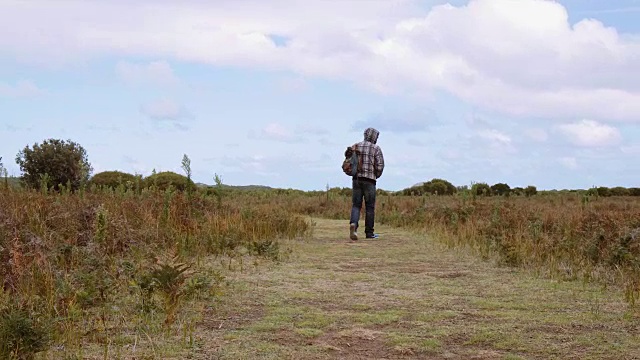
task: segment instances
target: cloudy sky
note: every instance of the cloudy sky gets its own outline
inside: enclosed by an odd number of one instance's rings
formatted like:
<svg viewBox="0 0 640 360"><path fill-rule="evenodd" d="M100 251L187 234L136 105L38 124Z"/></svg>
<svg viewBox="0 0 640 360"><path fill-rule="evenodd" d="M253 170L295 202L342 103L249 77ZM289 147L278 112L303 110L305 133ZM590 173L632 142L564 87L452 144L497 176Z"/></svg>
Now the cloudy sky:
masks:
<svg viewBox="0 0 640 360"><path fill-rule="evenodd" d="M72 139L85 147L95 171L118 170L148 175L153 169L179 171L183 153L191 157L195 180L212 184L215 172L228 184L261 184L285 188L316 189L350 186L350 179L339 170L345 146L360 140L366 126L377 127L387 166L378 187L394 191L431 178L445 178L459 186L476 182L506 182L512 186L536 185L541 189L604 186L640 186L640 21L640 0L468 0L135 0L0 0L0 153L11 175L21 173L13 160L20 149L48 138Z"/></svg>

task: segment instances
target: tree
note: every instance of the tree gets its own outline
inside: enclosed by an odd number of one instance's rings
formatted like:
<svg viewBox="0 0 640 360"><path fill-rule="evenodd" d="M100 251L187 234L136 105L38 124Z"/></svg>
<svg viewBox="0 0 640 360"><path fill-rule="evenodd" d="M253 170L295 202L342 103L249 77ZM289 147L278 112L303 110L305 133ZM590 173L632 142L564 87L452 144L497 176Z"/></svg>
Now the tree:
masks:
<svg viewBox="0 0 640 360"><path fill-rule="evenodd" d="M456 187L447 181L442 179L435 178L425 183L422 186L423 191L427 193L441 195L453 195L457 191Z"/></svg>
<svg viewBox="0 0 640 360"><path fill-rule="evenodd" d="M439 195L451 195L455 194L458 190L454 185L447 181L442 179L435 178L430 181L415 185L409 188L404 189L399 193L408 196L422 196L426 194Z"/></svg>
<svg viewBox="0 0 640 360"><path fill-rule="evenodd" d="M630 190L624 187L614 187L610 189L610 194L613 196L629 196L630 194Z"/></svg>
<svg viewBox="0 0 640 360"><path fill-rule="evenodd" d="M471 188L472 193L479 196L490 196L491 194L491 188L488 184L484 183L474 183Z"/></svg>
<svg viewBox="0 0 640 360"><path fill-rule="evenodd" d="M535 186L529 185L524 190L524 195L528 197L533 196L537 194L537 189Z"/></svg>
<svg viewBox="0 0 640 360"><path fill-rule="evenodd" d="M26 147L17 154L16 161L23 173L22 178L23 182L29 187L38 188L42 185L59 190L60 185L70 185L71 190L76 190L85 184L93 170L88 160L86 152L84 148L78 144L70 140L47 139L41 144L35 143L32 148Z"/></svg>
<svg viewBox="0 0 640 360"><path fill-rule="evenodd" d="M492 193L495 195L501 196L505 195L509 195L509 194L511 190L509 185L504 183L498 183L491 186Z"/></svg>
<svg viewBox="0 0 640 360"><path fill-rule="evenodd" d="M598 195L603 197L607 197L612 195L610 190L608 187L600 186L601 187L597 187L596 190Z"/></svg>

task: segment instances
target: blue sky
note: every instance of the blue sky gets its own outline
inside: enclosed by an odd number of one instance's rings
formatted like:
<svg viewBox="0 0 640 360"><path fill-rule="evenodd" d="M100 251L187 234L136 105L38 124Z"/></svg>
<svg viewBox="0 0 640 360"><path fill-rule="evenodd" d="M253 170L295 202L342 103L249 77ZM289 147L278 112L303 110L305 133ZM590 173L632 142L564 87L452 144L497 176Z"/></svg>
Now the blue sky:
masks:
<svg viewBox="0 0 640 360"><path fill-rule="evenodd" d="M638 186L640 143L640 21L640 1L569 0L565 1L522 0L424 1L404 0L284 1L230 0L140 1L4 0L0 8L0 88L0 155L10 174L20 175L14 159L18 150L48 138L72 139L85 147L95 171L118 170L149 175L153 169L179 171L183 154L190 155L195 181L211 183L216 172L228 185L258 184L307 190L350 186L350 179L339 170L344 148L360 139L366 126L377 127L387 165L378 187L395 191L432 178L445 178L457 185L506 182L512 186L535 185L542 189L602 186Z"/></svg>

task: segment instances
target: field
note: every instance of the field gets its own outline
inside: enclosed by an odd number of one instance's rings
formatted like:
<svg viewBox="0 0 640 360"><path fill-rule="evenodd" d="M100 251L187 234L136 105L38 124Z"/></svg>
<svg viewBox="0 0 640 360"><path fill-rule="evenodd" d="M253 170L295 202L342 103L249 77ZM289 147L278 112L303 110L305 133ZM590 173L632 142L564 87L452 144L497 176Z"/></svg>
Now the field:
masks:
<svg viewBox="0 0 640 360"><path fill-rule="evenodd" d="M199 190L193 193L119 188L112 190L49 193L6 188L0 192L0 274L3 286L0 295L0 357L51 359L280 358L483 358L508 359L531 358L640 358L637 303L640 293L640 201L635 197L603 197L573 194L478 197L465 192L454 196L405 196L382 194L378 197L376 227L382 238L372 241L348 242L345 219L351 200L343 191L305 192L289 190L231 190L213 195Z"/></svg>

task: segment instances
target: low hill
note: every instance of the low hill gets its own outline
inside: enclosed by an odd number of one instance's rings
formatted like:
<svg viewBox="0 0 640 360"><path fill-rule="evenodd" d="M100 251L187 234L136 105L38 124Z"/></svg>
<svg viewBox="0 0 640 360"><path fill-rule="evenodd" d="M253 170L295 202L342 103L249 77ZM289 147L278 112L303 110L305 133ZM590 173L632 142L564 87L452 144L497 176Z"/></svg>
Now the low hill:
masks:
<svg viewBox="0 0 640 360"><path fill-rule="evenodd" d="M241 190L247 191L260 190L273 190L274 188L268 186L260 185L234 185L222 184L222 187L226 189ZM215 185L213 185L202 183L195 184L199 187L206 188L211 187L215 187Z"/></svg>

